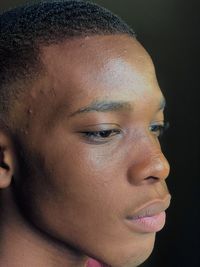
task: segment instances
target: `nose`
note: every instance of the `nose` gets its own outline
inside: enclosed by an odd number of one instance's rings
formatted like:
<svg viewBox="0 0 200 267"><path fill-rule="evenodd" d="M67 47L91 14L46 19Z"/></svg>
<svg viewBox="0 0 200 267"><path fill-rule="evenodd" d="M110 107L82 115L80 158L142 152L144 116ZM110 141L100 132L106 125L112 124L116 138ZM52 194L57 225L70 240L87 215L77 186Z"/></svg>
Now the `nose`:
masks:
<svg viewBox="0 0 200 267"><path fill-rule="evenodd" d="M136 185L144 184L153 183L164 180L168 177L170 171L170 167L168 162L161 150L160 146L154 142L152 144L152 141L150 145L146 143L142 145L141 145L139 150L136 154L136 159L132 161L128 170L128 178L130 183Z"/></svg>

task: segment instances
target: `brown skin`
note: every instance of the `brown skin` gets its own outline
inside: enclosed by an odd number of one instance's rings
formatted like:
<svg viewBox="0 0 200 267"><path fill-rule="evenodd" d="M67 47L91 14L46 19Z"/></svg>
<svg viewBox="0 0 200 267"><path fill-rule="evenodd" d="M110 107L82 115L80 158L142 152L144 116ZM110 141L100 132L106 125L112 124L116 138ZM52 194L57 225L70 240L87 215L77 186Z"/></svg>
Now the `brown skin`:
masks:
<svg viewBox="0 0 200 267"><path fill-rule="evenodd" d="M157 82L153 65L149 55L137 41L125 35L109 36L96 36L71 40L58 45L42 48L41 55L46 71L42 78L37 80L24 95L20 105L15 104L10 116L13 127L12 131L19 145L25 151L30 167L28 178L22 173L20 158L12 146L13 141L2 130L0 144L4 149L4 159L9 168L0 167L0 187L8 187L2 191L1 198L2 207L1 212L4 219L1 223L0 258L0 265L9 267L28 266L84 266L88 255L115 267L136 267L149 256L153 248L155 233L143 233L131 230L127 224L126 218L147 202L157 200L165 201L168 192L165 180L169 173L169 164L162 153L158 139L158 131L152 130L151 125L164 123L163 109L159 110L160 103L163 97ZM80 112L83 107L87 107L96 101L117 102L130 102L112 110ZM9 186L13 172L15 189L20 195L19 205L13 198L13 184ZM114 130L106 137L87 133L88 131ZM25 211L25 217L21 210Z"/></svg>

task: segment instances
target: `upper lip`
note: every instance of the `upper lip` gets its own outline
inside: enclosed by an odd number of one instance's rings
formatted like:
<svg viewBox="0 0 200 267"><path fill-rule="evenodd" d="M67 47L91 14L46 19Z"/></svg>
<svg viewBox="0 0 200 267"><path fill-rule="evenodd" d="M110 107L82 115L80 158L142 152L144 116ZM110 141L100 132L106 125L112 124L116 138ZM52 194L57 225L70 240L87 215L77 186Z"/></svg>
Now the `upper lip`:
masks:
<svg viewBox="0 0 200 267"><path fill-rule="evenodd" d="M144 204L133 213L133 215L127 216L127 219L135 220L141 218L145 217L149 217L154 216L164 211L168 208L170 204L171 196L172 195L168 194L162 199L155 199L148 202Z"/></svg>

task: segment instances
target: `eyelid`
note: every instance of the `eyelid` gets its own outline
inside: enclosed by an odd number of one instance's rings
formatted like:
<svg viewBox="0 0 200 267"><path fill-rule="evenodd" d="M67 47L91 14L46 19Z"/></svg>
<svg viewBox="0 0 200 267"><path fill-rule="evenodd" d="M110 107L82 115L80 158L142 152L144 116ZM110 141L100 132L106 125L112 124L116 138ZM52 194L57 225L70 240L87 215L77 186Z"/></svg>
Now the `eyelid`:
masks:
<svg viewBox="0 0 200 267"><path fill-rule="evenodd" d="M115 123L98 123L96 124L89 124L84 126L83 128L87 130L86 131L88 130L97 131L113 129L117 128L121 129L120 125ZM97 128L93 130L92 129L92 128Z"/></svg>
<svg viewBox="0 0 200 267"><path fill-rule="evenodd" d="M162 137L162 136L169 127L169 122L165 122L161 121L163 122L153 122L150 126L149 128L153 127L157 127L157 130L155 131L153 131L150 129L155 135L157 135L158 138Z"/></svg>
<svg viewBox="0 0 200 267"><path fill-rule="evenodd" d="M97 128L99 129L92 129L92 126L94 127L94 124L89 128L79 132L85 140L92 144L100 144L107 143L115 139L115 137L121 134L122 134L123 130L119 127L119 125L108 123L110 124L97 124L102 127L99 127ZM102 126L103 126L108 125L106 126L108 127L103 127ZM113 127L111 127L112 124ZM108 137L107 135L108 132ZM88 126L86 127L88 128ZM101 135L102 133L102 137Z"/></svg>

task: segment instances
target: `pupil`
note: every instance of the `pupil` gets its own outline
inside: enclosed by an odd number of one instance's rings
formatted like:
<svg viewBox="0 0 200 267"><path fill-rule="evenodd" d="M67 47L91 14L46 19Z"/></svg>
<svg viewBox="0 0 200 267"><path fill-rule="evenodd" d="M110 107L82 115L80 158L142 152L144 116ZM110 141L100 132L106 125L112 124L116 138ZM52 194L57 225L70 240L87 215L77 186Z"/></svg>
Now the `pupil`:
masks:
<svg viewBox="0 0 200 267"><path fill-rule="evenodd" d="M110 131L102 131L101 133L101 137L108 137L110 135Z"/></svg>

